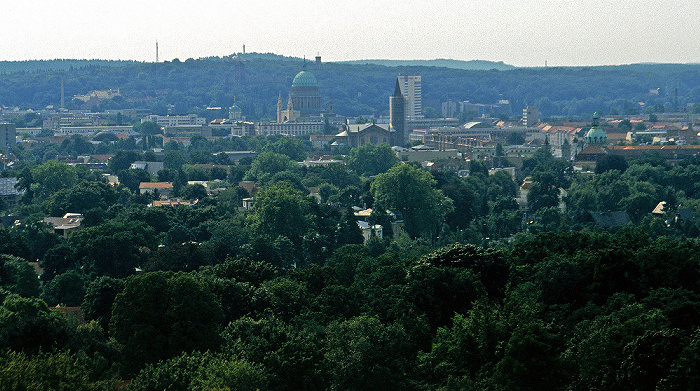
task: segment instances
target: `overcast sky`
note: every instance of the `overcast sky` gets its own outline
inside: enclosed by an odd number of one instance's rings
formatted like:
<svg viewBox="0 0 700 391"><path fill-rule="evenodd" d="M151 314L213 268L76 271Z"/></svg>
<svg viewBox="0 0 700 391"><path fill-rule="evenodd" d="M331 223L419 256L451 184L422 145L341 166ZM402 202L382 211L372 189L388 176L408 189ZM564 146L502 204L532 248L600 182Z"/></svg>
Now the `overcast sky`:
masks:
<svg viewBox="0 0 700 391"><path fill-rule="evenodd" d="M160 61L226 55L242 51L244 43L248 52L268 52L297 57L321 55L324 61L367 59L433 59L440 58L499 61L518 66L543 66L594 65L609 65L646 62L700 63L700 0L449 0L399 0L395 1L375 0L334 1L328 0L247 1L179 0L158 1L142 0L16 0L11 4L3 3L0 7L3 17L0 23L0 61L39 59L114 59L155 61L155 41L159 41Z"/></svg>

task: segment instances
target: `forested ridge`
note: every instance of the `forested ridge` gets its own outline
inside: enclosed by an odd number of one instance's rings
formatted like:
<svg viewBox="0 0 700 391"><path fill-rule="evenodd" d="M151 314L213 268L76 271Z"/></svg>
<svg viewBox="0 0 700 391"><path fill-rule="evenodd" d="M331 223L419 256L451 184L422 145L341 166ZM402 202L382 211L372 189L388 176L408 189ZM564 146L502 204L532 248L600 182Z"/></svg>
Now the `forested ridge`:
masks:
<svg viewBox="0 0 700 391"><path fill-rule="evenodd" d="M249 120L274 119L278 95L286 97L294 76L303 69L311 71L318 79L325 106L332 100L335 112L348 116L371 115L375 116L388 115L388 96L392 94L397 74L420 74L422 78L423 105L427 115L439 115L441 102L448 100L492 104L502 100L509 100L512 114L517 117L525 105L536 105L544 116L587 117L593 112L631 114L641 111L640 101L652 112L674 111L700 101L700 65L686 64L639 64L619 66L530 68L470 70L431 66L388 66L373 64L327 63L317 64L271 55L246 54L233 56L169 61L164 63L94 62L71 64L71 60L64 60L54 67L39 63L28 63L22 71L0 73L0 105L40 110L49 105L60 106L61 77L64 81L67 108L83 107L70 99L75 95L86 94L94 90L119 90L123 96L101 103L92 110L135 108L147 108L158 114L200 112L207 107L229 107L236 102ZM659 88L658 95L648 93Z"/></svg>
<svg viewBox="0 0 700 391"><path fill-rule="evenodd" d="M199 137L188 148L169 143L162 158L122 141L108 167L121 183L111 187L99 172L52 161L46 149L16 150L22 164L2 175L19 177L19 188L27 191L14 213L29 217L0 232L0 390L33 389L71 389L188 390L192 389L433 390L685 390L697 388L700 359L700 231L696 218L678 219L676 211L696 208L699 197L695 184L700 162L691 158L672 166L652 156L629 162L602 161L594 175L578 173L543 149L523 164L523 174L534 178L528 198L533 220L524 221L515 201L517 182L504 171L489 175L484 164L472 161L468 178L452 172L430 172L398 160L387 145L351 149L344 162L322 167L304 167L295 163L307 155L302 141L290 138L250 138L210 141ZM191 206L147 207L158 195L140 194L138 183L151 180L170 181L178 198L200 201ZM70 213L83 214L82 228L66 238L53 234L41 217ZM626 226L603 229L594 222L589 211L626 210L633 221ZM374 237L365 243L352 206L372 207L368 222L385 226L383 238ZM223 161L221 151L232 147L228 142L262 151L255 159L246 158L235 165ZM259 183L253 210L238 209L249 191L235 185L242 179ZM162 160L166 168L153 177L145 170L128 168L132 162ZM94 147L74 137L57 147L67 154ZM220 190L209 196L203 186L187 180L215 181ZM403 230L393 236L391 212L404 219ZM668 203L666 216L649 214L660 200ZM36 259L44 269L40 279L28 262ZM568 190L568 198L559 200L560 188ZM309 196L310 188L318 189L318 198ZM75 307L80 307L83 319L75 316Z"/></svg>

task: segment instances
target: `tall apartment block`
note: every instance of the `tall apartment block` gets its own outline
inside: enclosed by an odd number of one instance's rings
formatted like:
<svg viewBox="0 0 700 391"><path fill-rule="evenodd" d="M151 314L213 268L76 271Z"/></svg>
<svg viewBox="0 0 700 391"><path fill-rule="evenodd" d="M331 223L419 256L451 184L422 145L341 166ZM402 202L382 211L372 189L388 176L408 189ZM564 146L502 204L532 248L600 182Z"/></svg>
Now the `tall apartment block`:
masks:
<svg viewBox="0 0 700 391"><path fill-rule="evenodd" d="M523 124L527 127L531 127L535 125L535 124L539 122L539 113L538 109L534 106L527 106L523 111L522 120Z"/></svg>
<svg viewBox="0 0 700 391"><path fill-rule="evenodd" d="M412 120L423 118L422 111L422 100L421 75L399 75L397 79L403 96L405 100L405 120Z"/></svg>
<svg viewBox="0 0 700 391"><path fill-rule="evenodd" d="M16 125L13 123L0 122L0 147L4 148L9 154L16 143Z"/></svg>

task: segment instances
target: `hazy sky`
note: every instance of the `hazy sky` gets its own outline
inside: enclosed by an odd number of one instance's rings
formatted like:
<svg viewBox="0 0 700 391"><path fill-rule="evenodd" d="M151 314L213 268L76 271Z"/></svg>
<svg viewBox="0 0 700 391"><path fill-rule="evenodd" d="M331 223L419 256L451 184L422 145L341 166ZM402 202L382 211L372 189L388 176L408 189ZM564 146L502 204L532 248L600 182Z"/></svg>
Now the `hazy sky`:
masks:
<svg viewBox="0 0 700 391"><path fill-rule="evenodd" d="M296 57L321 55L324 61L364 59L430 59L441 58L500 61L519 66L564 65L596 65L644 62L700 63L700 0L469 0L463 1L365 0L343 1L299 0L277 1L255 0L246 1L180 0L159 1L141 0L14 0L10 5L5 0L0 7L3 17L0 23L0 61L54 58L155 60L155 41L159 41L160 61L226 55L241 51L244 43L248 52L269 52Z"/></svg>

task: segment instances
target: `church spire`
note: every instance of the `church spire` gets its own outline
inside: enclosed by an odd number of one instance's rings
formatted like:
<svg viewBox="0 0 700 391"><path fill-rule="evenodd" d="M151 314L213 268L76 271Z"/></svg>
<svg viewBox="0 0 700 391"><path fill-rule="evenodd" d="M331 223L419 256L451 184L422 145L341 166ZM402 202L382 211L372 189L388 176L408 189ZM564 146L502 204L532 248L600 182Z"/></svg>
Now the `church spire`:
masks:
<svg viewBox="0 0 700 391"><path fill-rule="evenodd" d="M399 82L397 77L395 88L395 90L393 96L397 97L399 96L403 96L401 90Z"/></svg>

